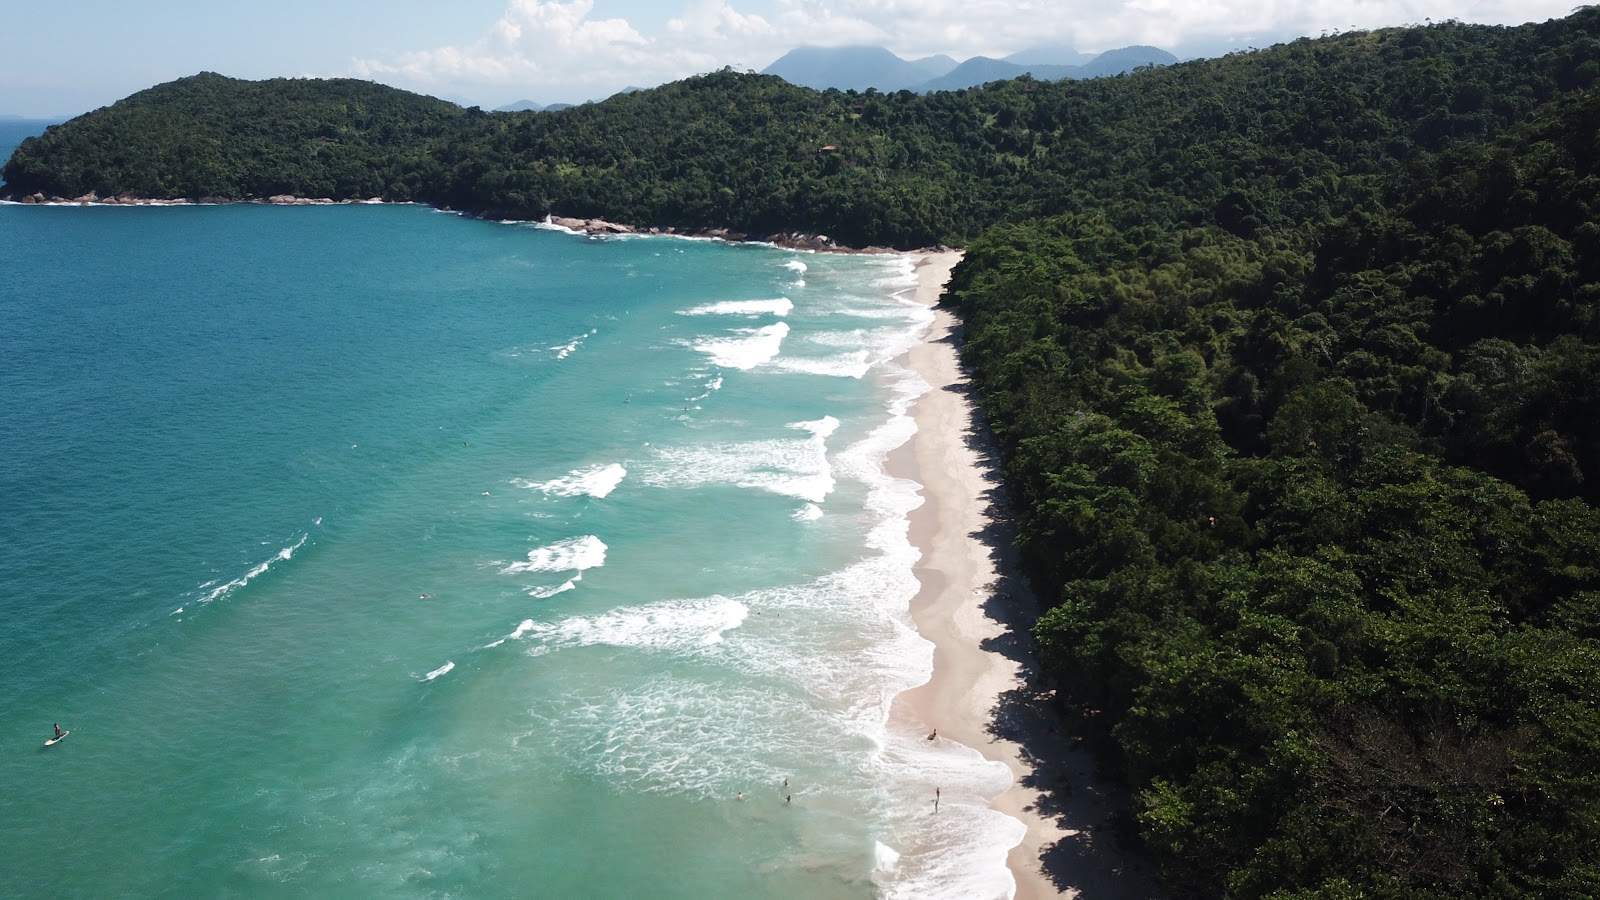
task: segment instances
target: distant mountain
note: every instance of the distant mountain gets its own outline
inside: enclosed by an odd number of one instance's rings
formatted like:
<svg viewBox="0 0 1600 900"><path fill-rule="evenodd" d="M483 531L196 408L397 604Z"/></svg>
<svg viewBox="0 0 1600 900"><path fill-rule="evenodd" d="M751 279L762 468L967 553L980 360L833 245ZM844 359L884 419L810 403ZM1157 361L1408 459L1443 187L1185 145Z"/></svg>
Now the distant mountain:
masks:
<svg viewBox="0 0 1600 900"><path fill-rule="evenodd" d="M529 99L523 99L507 105L495 108L496 112L542 111L548 108Z"/></svg>
<svg viewBox="0 0 1600 900"><path fill-rule="evenodd" d="M564 103L555 103L547 105L543 109L543 111L551 112L571 108L576 104Z"/></svg>
<svg viewBox="0 0 1600 900"><path fill-rule="evenodd" d="M1094 54L1085 53L1064 45L1044 45L1023 50L1003 57L1003 61L1023 66L1050 65L1079 66L1089 62L1095 58Z"/></svg>
<svg viewBox="0 0 1600 900"><path fill-rule="evenodd" d="M1024 66L998 59L980 56L969 59L945 75L919 85L916 90L925 92L934 91L957 90L996 81L1012 79L1028 73L1039 80L1055 80L1075 76L1078 66L1044 65Z"/></svg>
<svg viewBox="0 0 1600 900"><path fill-rule="evenodd" d="M1170 65L1178 62L1179 58L1167 51L1151 46L1137 45L1106 51L1083 65L1084 74L1076 77L1099 77L1124 73L1144 65Z"/></svg>
<svg viewBox="0 0 1600 900"><path fill-rule="evenodd" d="M1135 46L1121 48L1093 56L1062 46L1041 46L1018 52L1005 58L975 57L960 63L945 54L907 61L884 48L871 45L833 48L801 47L791 51L764 69L763 74L775 74L794 84L820 90L833 89L862 91L873 88L886 92L908 89L920 92L963 89L1027 74L1039 80L1098 77L1123 73L1143 65L1166 65L1179 61L1173 54L1155 47Z"/></svg>
<svg viewBox="0 0 1600 900"><path fill-rule="evenodd" d="M958 90L997 81L1012 79L1026 74L1038 80L1083 79L1121 74L1143 65L1166 65L1179 61L1170 53L1155 47L1133 46L1104 52L1081 65L1020 64L1007 60L977 57L968 60L944 75L917 86L918 91Z"/></svg>
<svg viewBox="0 0 1600 900"><path fill-rule="evenodd" d="M947 55L940 54L910 61L909 65L919 74L918 83L939 77L953 70L959 65L958 61Z"/></svg>
<svg viewBox="0 0 1600 900"><path fill-rule="evenodd" d="M763 70L763 74L778 75L793 84L818 89L865 90L873 87L885 92L915 87L954 68L956 62L948 57L938 56L912 61L905 60L883 47L852 46L835 48L799 47L789 52Z"/></svg>

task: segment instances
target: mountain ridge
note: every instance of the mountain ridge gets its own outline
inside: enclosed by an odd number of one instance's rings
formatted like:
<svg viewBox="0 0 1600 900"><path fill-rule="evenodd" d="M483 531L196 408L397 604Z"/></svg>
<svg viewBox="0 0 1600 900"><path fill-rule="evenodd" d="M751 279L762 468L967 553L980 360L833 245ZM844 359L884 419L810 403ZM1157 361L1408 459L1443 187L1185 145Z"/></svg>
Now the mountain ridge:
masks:
<svg viewBox="0 0 1600 900"><path fill-rule="evenodd" d="M960 62L943 55L907 60L880 46L855 45L831 48L812 46L797 47L762 70L762 74L776 75L795 85L817 89L898 91L907 89L919 93L968 88L1027 75L1041 81L1103 77L1125 73L1144 65L1170 65L1179 61L1175 55L1154 46L1132 45L1092 55L1061 47L1040 47L1021 51L1004 58L977 56Z"/></svg>

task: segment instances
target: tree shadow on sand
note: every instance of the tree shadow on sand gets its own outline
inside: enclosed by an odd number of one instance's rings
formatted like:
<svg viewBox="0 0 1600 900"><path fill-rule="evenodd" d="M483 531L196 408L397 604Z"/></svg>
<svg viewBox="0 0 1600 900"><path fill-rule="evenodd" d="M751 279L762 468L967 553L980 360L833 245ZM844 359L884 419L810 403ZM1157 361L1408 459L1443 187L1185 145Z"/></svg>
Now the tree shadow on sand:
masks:
<svg viewBox="0 0 1600 900"><path fill-rule="evenodd" d="M1020 783L1039 792L1031 810L1067 833L1065 837L1042 849L1037 860L1047 878L1058 890L1075 892L1082 900L1128 900L1169 896L1156 879L1153 866L1138 843L1125 786L1097 775L1096 764L1084 743L1081 715L1041 683L1031 630L1040 610L1021 568L1016 545L1016 523L1001 481L1001 459L974 389L965 381L942 388L968 399L973 419L963 438L989 483L981 500L985 527L970 536L987 549L996 576L981 607L985 615L1006 629L980 646L1018 663L1021 685L1000 695L987 728L992 737L1015 743L1030 771ZM963 330L958 319L948 334L938 339L960 352Z"/></svg>

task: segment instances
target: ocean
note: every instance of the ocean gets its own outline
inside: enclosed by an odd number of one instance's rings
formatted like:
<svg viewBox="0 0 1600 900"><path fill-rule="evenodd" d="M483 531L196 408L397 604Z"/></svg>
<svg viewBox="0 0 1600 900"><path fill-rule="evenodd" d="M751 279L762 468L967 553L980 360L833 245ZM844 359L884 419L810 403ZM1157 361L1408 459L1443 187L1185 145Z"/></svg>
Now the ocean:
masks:
<svg viewBox="0 0 1600 900"><path fill-rule="evenodd" d="M820 254L679 238L594 239L524 223L486 223L417 206L74 208L0 206L0 834L0 896L833 897L1005 896L1012 883L1003 861L1017 825L986 806L1010 781L1004 766L888 722L894 695L928 679L933 648L912 629L906 607L917 589L905 515L920 502L915 483L885 475L884 458L916 430L906 411L927 385L896 362L932 319L911 297L912 257ZM55 722L71 736L45 749Z"/></svg>

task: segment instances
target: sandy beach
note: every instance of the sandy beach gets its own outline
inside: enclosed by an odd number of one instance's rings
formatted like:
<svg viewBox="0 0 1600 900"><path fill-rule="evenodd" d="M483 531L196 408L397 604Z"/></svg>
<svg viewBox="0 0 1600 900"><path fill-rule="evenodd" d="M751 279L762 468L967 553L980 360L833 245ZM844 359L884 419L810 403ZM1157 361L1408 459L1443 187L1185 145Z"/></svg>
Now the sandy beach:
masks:
<svg viewBox="0 0 1600 900"><path fill-rule="evenodd" d="M914 407L917 435L889 459L892 474L921 482L925 503L910 515L910 539L923 553L915 572L922 585L911 610L919 632L935 644L932 680L898 697L896 714L1007 765L1014 775L1012 788L992 800L992 807L1026 823L1027 835L1008 857L1018 900L1046 897L1139 898L1160 896L1145 867L1123 859L1106 824L1119 799L1094 777L1093 761L1029 684L1034 669L1029 628L1035 617L1032 598L1016 569L995 459L987 433L978 420L958 358L961 324L948 310L940 309L923 342L909 351L907 363L931 386ZM918 265L917 300L935 307L960 252L924 254Z"/></svg>

